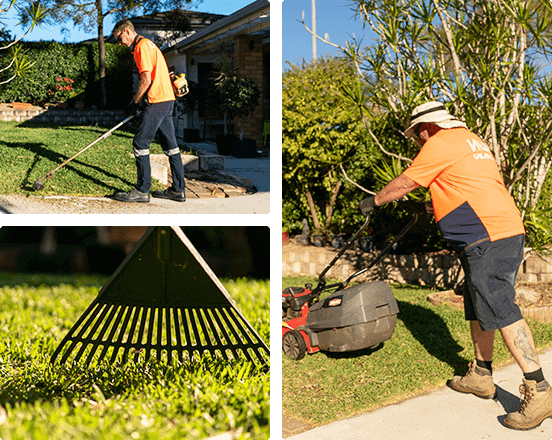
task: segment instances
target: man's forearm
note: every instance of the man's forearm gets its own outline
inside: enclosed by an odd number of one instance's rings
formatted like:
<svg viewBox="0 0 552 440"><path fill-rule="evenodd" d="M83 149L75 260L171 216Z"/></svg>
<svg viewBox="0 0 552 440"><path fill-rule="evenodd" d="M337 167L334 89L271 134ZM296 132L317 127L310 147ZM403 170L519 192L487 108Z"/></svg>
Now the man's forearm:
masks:
<svg viewBox="0 0 552 440"><path fill-rule="evenodd" d="M375 202L376 206L381 206L403 197L418 187L416 183L409 178L401 174L390 182L380 191L376 194L375 198Z"/></svg>
<svg viewBox="0 0 552 440"><path fill-rule="evenodd" d="M142 100L144 96L147 92L151 84L151 76L149 72L144 72L140 75L140 79L136 93L133 100L137 104Z"/></svg>

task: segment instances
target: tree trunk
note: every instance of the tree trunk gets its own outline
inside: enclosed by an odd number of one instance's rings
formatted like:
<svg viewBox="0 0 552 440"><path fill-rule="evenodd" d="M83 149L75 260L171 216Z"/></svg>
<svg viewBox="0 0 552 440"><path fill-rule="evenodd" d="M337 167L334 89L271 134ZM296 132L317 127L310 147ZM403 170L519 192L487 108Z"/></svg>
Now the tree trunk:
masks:
<svg viewBox="0 0 552 440"><path fill-rule="evenodd" d="M96 0L96 7L98 15L97 18L98 40L99 48L99 73L100 95L100 109L105 109L107 106L106 88L105 75L105 43L103 34L104 30L103 19L104 21L103 12L102 0Z"/></svg>
<svg viewBox="0 0 552 440"><path fill-rule="evenodd" d="M332 221L333 212L337 197L342 186L343 182L339 179L336 184L332 186L332 195L329 203L326 207L326 218L325 225L327 229ZM330 177L332 181L337 176L332 172Z"/></svg>
<svg viewBox="0 0 552 440"><path fill-rule="evenodd" d="M313 221L313 225L315 230L320 230L320 224L316 211L316 209L312 194L309 189L305 189L305 193Z"/></svg>

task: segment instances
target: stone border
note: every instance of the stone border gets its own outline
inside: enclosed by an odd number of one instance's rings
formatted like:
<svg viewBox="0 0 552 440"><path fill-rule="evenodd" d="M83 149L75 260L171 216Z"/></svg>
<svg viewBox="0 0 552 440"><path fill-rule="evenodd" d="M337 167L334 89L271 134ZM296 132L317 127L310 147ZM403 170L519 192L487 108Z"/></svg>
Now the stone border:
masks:
<svg viewBox="0 0 552 440"><path fill-rule="evenodd" d="M365 274L359 277L358 281L374 279L381 279L391 282L408 283L433 286L456 288L463 282L463 270L457 256L453 255L386 255L381 262ZM282 246L282 276L295 276L302 275L316 277L335 256L338 250L330 247L301 246L291 240L289 244ZM528 252L526 258L520 267L517 280L519 283L552 282L552 257L545 258ZM341 279L345 279L356 271L368 266L378 252L365 252L358 250L347 250L343 256L328 273L327 276Z"/></svg>
<svg viewBox="0 0 552 440"><path fill-rule="evenodd" d="M432 293L427 296L427 301L436 306L443 304L447 304L456 309L463 310L463 300L462 296L456 294L454 290L448 290L439 292ZM552 306L547 306L543 307L520 307L523 318L531 318L544 323L548 323L552 322ZM455 299L459 299L459 301L454 301Z"/></svg>
<svg viewBox="0 0 552 440"><path fill-rule="evenodd" d="M49 107L45 108L33 106L31 109L23 110L9 109L7 105L3 105L0 115L0 121L14 121L21 122L28 121L29 123L66 125L71 124L97 125L106 126L115 125L122 120L126 116L126 112L122 110L103 110L89 109L67 108Z"/></svg>

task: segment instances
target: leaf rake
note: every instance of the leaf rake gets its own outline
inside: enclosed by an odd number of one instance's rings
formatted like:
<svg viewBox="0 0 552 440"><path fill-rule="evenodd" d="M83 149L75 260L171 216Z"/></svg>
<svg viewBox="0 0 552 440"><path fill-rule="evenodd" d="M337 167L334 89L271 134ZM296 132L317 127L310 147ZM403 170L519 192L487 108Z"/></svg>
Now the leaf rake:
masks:
<svg viewBox="0 0 552 440"><path fill-rule="evenodd" d="M221 356L226 360L245 358L254 363L267 364L269 357L269 349L237 307L224 287L182 231L176 227L153 227L148 230L101 290L96 298L68 332L51 357L51 362L79 362L82 358L88 365L93 359L125 362L132 355L135 361L148 360L154 355L159 360L193 360L203 356Z"/></svg>

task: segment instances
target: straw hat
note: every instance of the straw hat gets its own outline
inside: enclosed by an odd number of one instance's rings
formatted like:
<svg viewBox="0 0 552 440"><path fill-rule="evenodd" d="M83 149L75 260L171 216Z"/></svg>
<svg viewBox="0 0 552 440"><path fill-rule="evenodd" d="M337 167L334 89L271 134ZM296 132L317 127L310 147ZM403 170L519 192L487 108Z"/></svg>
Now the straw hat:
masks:
<svg viewBox="0 0 552 440"><path fill-rule="evenodd" d="M418 124L426 122L427 123L432 123L444 129L456 128L460 127L467 128L466 124L462 122L450 114L441 102L434 101L430 101L415 108L412 113L410 127L405 131L404 135L407 137L415 137L415 129Z"/></svg>

